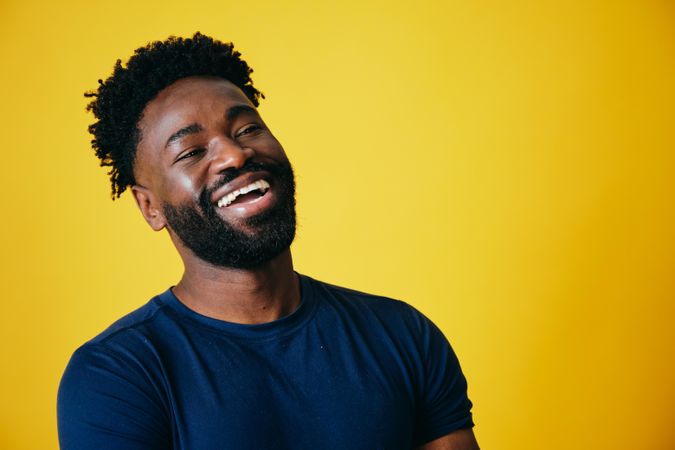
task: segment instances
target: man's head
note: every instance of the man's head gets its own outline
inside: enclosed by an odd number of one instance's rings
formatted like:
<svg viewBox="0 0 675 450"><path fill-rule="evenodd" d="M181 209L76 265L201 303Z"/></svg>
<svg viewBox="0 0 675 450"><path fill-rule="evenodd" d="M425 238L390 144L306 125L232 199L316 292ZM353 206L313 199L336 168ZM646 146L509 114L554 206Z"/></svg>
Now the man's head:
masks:
<svg viewBox="0 0 675 450"><path fill-rule="evenodd" d="M87 95L96 97L89 106L99 120L89 127L95 138L92 142L102 165L109 166L114 198L130 187L145 219L155 231L167 227L181 254L186 250L201 260L216 266L247 268L258 266L288 248L295 234L294 183L291 167L282 147L261 119L256 109L261 94L251 84L250 69L229 44L222 44L198 33L191 39L172 38L138 49L124 68L118 60L112 76L100 84L98 91Z"/></svg>

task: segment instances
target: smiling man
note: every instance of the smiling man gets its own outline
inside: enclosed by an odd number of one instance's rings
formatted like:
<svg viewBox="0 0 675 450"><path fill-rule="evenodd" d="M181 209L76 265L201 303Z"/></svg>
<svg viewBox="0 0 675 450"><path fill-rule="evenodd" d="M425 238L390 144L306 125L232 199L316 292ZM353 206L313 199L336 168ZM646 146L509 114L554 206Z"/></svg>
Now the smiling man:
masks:
<svg viewBox="0 0 675 450"><path fill-rule="evenodd" d="M333 286L294 272L290 249L295 233L294 175L283 148L257 113L261 93L252 86L249 67L231 46L197 33L191 39L173 38L138 49L125 66L118 62L112 75L93 92L90 107L97 120L90 128L94 147L102 165L109 166L114 197L130 189L147 223L156 231L166 229L186 268L180 281L79 348L70 360L59 387L58 406L59 438L62 450L85 449L256 449L477 449L466 382L454 353L440 331L429 320L406 303Z"/></svg>

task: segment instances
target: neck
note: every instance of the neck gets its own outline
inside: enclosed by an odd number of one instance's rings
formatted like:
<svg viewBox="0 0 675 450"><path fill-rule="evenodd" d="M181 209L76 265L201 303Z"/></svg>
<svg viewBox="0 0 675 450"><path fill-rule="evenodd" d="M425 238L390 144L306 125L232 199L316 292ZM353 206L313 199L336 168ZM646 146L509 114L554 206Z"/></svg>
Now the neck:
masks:
<svg viewBox="0 0 675 450"><path fill-rule="evenodd" d="M199 260L184 257L185 271L181 280L173 289L174 294L188 307L196 312L209 317L230 322L245 324L257 324L273 321L292 313L300 303L300 290L298 277L293 270L290 248L275 258L254 269L239 269L216 267Z"/></svg>

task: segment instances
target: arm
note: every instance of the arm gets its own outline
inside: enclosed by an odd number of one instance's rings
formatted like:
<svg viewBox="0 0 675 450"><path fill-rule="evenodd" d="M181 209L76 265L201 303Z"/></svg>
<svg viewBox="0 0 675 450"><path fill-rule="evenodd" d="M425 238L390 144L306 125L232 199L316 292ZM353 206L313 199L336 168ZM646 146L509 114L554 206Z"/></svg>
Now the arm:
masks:
<svg viewBox="0 0 675 450"><path fill-rule="evenodd" d="M165 450L171 447L169 422L166 411L156 387L133 358L97 345L86 345L75 352L68 365L60 383L57 404L58 431L61 450Z"/></svg>
<svg viewBox="0 0 675 450"><path fill-rule="evenodd" d="M420 365L420 398L416 421L416 432L413 442L418 450L479 450L472 430L473 424L471 410L472 404L467 395L467 383L455 353L441 331L427 318L415 310L418 330Z"/></svg>
<svg viewBox="0 0 675 450"><path fill-rule="evenodd" d="M467 429L461 429L453 432L447 435L427 443L416 448L416 450L480 450L474 435L473 430L469 428Z"/></svg>

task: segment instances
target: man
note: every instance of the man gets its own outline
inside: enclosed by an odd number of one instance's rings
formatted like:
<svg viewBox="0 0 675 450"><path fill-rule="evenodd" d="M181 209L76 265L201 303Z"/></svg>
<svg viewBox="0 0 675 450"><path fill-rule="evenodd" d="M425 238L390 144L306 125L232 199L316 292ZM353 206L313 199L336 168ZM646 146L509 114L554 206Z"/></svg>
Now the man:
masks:
<svg viewBox="0 0 675 450"><path fill-rule="evenodd" d="M103 165L111 167L113 197L130 189L147 223L156 231L166 229L186 267L181 281L76 350L62 378L58 400L59 439L62 449L258 449L477 449L465 380L455 356L442 334L430 321L407 304L322 283L294 272L289 247L295 235L294 176L285 152L256 111L261 94L251 85L250 68L230 46L198 33L189 39L173 38L138 49L125 67L118 61L110 78L100 84L89 107L98 120L90 128L94 148Z"/></svg>

